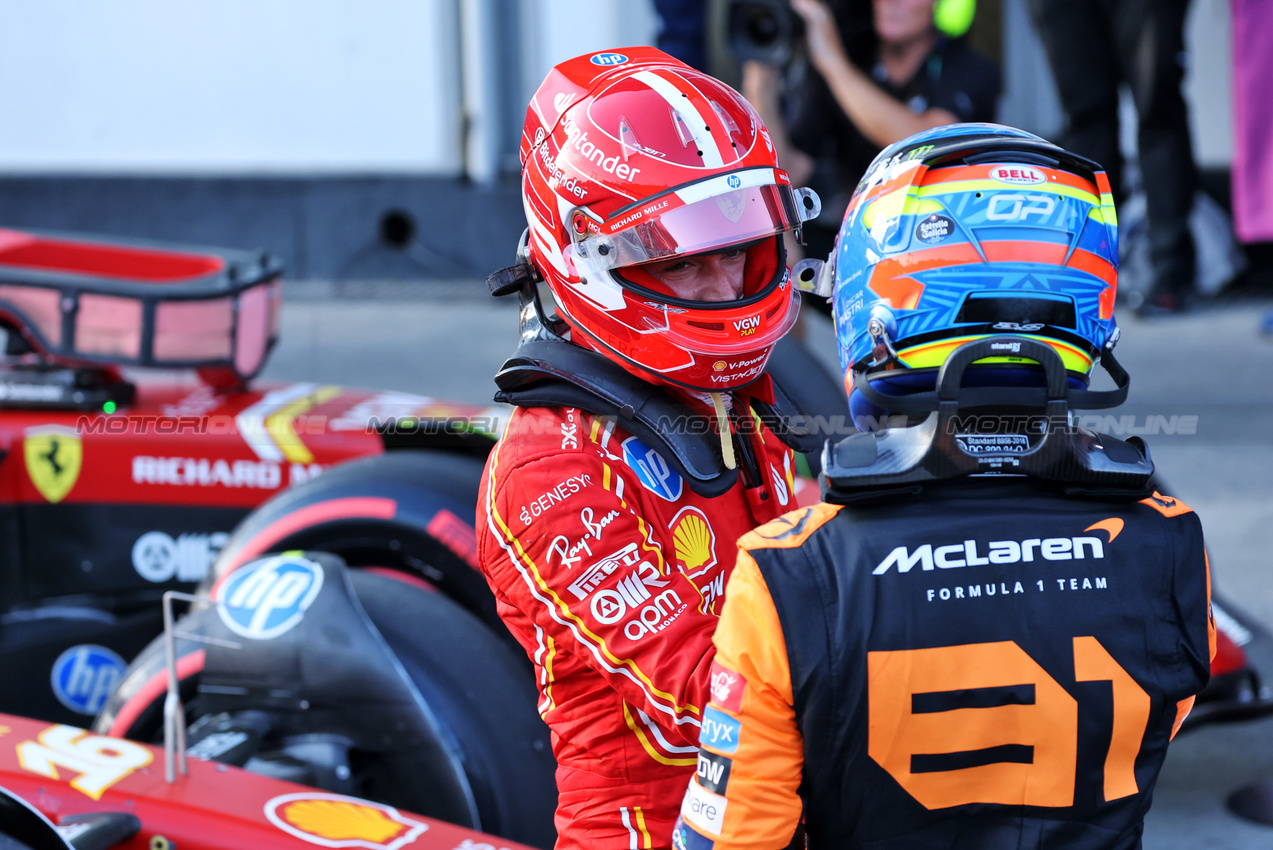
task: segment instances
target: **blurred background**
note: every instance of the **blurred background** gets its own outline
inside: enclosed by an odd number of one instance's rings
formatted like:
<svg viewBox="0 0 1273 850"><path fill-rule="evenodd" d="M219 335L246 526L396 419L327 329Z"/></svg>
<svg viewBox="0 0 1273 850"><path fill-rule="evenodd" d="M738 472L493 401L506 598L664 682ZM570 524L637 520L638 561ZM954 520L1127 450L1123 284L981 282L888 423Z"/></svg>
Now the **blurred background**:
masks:
<svg viewBox="0 0 1273 850"><path fill-rule="evenodd" d="M524 223L517 194L517 145L528 98L553 63L590 50L659 42L662 21L651 0L387 0L361 5L338 0L224 0L214 3L126 0L88 4L69 0L0 0L0 219L6 226L98 232L238 247L266 247L283 259L293 280L454 279L483 275L510 257ZM1234 150L1230 0L1192 0L1185 28L1188 65L1184 88L1200 184L1227 212ZM1003 69L997 119L1055 139L1064 123L1052 76L1025 0L980 0L968 41ZM740 66L727 48L728 0L663 4L664 8L701 7L704 68L738 87ZM835 10L843 25L870 18L870 0L843 0ZM1265 242L1247 248L1257 274L1268 265ZM1124 149L1134 157L1134 120L1123 121ZM664 31L665 46L679 35Z"/></svg>

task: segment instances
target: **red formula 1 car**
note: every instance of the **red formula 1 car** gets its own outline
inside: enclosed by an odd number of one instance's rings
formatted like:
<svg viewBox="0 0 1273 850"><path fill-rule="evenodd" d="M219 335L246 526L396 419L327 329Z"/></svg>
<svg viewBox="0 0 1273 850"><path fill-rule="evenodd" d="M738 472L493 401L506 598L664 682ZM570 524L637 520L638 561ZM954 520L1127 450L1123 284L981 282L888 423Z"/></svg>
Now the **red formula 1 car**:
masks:
<svg viewBox="0 0 1273 850"><path fill-rule="evenodd" d="M397 641L391 626L421 623L381 663L360 665L381 674L390 703L404 694L408 708L375 729L374 741L359 736L372 720L335 742L331 723L275 758L256 758L253 768L350 791L405 788L432 813L541 844L551 842L552 761L527 662L503 629L476 564L473 512L482 465L504 408L447 404L416 396L310 384L248 387L277 338L280 267L265 255L0 231L0 324L8 331L0 384L0 511L8 530L0 551L0 660L10 686L0 692L0 710L81 726L102 710L116 686L137 684L124 669L161 631L160 595L168 589L193 590L217 560L228 571L265 551L303 549L339 555L328 575L349 566L376 568L355 578L350 631L373 629L369 641ZM157 738L153 716L138 710L125 730L141 739ZM365 618L404 598L415 607L378 627ZM520 747L534 747L520 762L527 773L499 768ZM337 670L329 653L318 666Z"/></svg>
<svg viewBox="0 0 1273 850"><path fill-rule="evenodd" d="M288 491L287 503L274 511L273 544L288 545L300 533L305 547L339 552L350 563L402 569L423 577L482 618L496 622L485 585L475 571L472 519L478 476L503 409L441 403L426 398L306 383L248 388L277 338L281 268L269 255L174 248L0 230L0 324L8 334L0 377L0 659L10 686L0 692L0 710L82 724L98 712L129 661L160 631L158 598L165 589L192 588L204 577L239 522L271 496ZM342 463L340 501L314 495L319 473Z"/></svg>
<svg viewBox="0 0 1273 850"><path fill-rule="evenodd" d="M351 796L327 793L213 762L190 759L187 773L166 780L163 751L134 742L96 735L79 728L0 714L0 846L10 850L215 850L297 850L316 847L373 850L530 850L524 845Z"/></svg>

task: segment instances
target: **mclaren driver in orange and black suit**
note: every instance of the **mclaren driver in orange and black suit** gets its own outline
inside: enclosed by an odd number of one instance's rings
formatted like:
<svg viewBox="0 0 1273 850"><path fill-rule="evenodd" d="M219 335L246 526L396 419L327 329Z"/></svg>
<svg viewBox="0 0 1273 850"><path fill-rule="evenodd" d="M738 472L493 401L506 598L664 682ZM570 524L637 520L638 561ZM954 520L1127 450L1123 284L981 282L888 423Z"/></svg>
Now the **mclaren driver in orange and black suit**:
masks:
<svg viewBox="0 0 1273 850"><path fill-rule="evenodd" d="M822 504L785 515L746 535L726 592L697 769L683 802L674 846L694 848L891 848L1137 848L1165 750L1207 679L1215 642L1208 569L1198 517L1186 505L1153 490L1146 446L1072 428L1069 410L1113 406L1125 398L1128 378L1113 356L1117 245L1109 183L1098 166L1027 134L993 125L955 125L913 137L883 152L854 195L824 280L831 289L851 408L863 432L827 447ZM1117 390L1090 391L1087 380L1097 361L1114 377Z"/></svg>

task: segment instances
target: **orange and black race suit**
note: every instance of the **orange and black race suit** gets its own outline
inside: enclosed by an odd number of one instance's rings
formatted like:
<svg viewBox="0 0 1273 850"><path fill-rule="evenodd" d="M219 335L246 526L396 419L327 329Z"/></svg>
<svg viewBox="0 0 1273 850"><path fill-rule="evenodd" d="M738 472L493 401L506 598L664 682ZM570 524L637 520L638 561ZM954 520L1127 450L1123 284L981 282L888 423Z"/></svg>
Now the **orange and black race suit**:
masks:
<svg viewBox="0 0 1273 850"><path fill-rule="evenodd" d="M780 848L788 846L803 816L809 848L980 848L1137 848L1166 747L1206 682L1215 645L1208 572L1199 520L1187 506L1165 496L1115 503L1066 498L1032 484L946 483L909 502L848 507L823 504L790 513L744 537L717 634L710 703L703 716L698 767L684 800L673 846L688 848Z"/></svg>
<svg viewBox="0 0 1273 850"><path fill-rule="evenodd" d="M518 408L489 459L478 507L479 559L504 621L534 662L541 692L540 711L550 728L558 770L557 847L626 848L668 847L686 782L694 769L713 647L711 641L740 535L796 506L792 454L763 427L746 437L754 455L753 476L714 498L699 497L658 453L605 418L569 408Z"/></svg>

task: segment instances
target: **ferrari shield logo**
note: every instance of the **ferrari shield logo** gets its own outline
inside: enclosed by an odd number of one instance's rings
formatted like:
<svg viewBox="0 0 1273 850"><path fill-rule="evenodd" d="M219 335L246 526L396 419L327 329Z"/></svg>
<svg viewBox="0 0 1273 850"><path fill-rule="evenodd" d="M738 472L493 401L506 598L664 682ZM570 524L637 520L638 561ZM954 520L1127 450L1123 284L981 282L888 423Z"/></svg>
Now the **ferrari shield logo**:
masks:
<svg viewBox="0 0 1273 850"><path fill-rule="evenodd" d="M740 191L734 192L727 192L717 196L714 199L719 210L732 223L738 223L746 209L746 194Z"/></svg>
<svg viewBox="0 0 1273 850"><path fill-rule="evenodd" d="M24 433L24 455L26 469L32 483L45 499L53 503L61 501L71 490L77 481L82 465L82 446L80 438L74 429L62 426L48 425L29 428Z"/></svg>
<svg viewBox="0 0 1273 850"><path fill-rule="evenodd" d="M306 792L275 797L266 803L264 813L275 826L306 842L327 848L364 848L368 850L395 850L413 842L428 829L427 825L401 814L392 807L354 798L317 792Z"/></svg>

